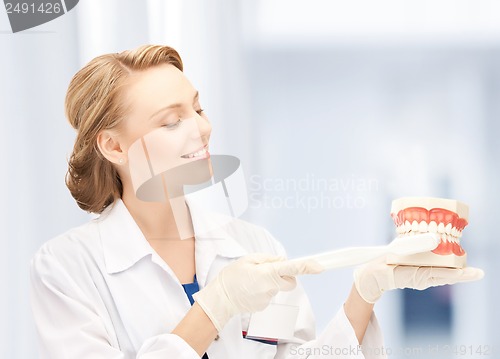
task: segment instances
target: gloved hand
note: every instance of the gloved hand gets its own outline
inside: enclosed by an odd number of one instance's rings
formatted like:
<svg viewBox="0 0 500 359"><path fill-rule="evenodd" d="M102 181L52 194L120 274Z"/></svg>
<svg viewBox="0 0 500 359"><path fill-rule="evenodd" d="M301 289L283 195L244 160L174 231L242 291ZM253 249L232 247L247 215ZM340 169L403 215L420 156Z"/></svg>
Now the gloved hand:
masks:
<svg viewBox="0 0 500 359"><path fill-rule="evenodd" d="M273 297L281 290L286 291L294 289L296 285L295 276L301 274L311 274L320 272L321 268L313 261L304 261L297 263L285 261L283 257L272 256L267 254L254 253L240 258L222 269L218 275L203 289L192 296L202 308L219 332L231 317L240 313L261 311L267 307Z"/></svg>
<svg viewBox="0 0 500 359"><path fill-rule="evenodd" d="M383 292L398 288L408 288L422 290L431 287L470 281L479 280L484 276L484 272L480 269L471 267L466 267L462 269L458 269L435 267L401 266L384 264L385 262L378 260L359 267L354 271L355 286L361 297L368 303L375 303L381 296Z"/></svg>

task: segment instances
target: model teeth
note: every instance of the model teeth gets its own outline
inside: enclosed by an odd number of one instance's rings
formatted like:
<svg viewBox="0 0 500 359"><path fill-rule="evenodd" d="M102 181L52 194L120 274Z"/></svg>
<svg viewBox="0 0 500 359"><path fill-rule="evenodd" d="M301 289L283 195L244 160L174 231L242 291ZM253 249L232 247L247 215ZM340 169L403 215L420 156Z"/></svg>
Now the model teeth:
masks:
<svg viewBox="0 0 500 359"><path fill-rule="evenodd" d="M395 224L398 238L407 238L411 240L418 240L419 236L427 234L439 238L439 245L427 253L421 253L417 256L394 256L386 263L405 265L433 265L456 268L462 268L465 264L466 253L460 243L463 229L468 225L468 207L459 201L431 198L417 198L403 198L392 202L390 214ZM442 256L438 260L434 255Z"/></svg>
<svg viewBox="0 0 500 359"><path fill-rule="evenodd" d="M427 233L436 233L442 241L447 242L460 243L460 239L462 235L462 231L454 227L453 228L451 223L449 223L445 226L443 222L438 225L434 220L429 223L425 221L421 221L419 224L415 219L411 224L407 219L404 224L396 227L396 232L401 236L405 235L410 236L418 234Z"/></svg>

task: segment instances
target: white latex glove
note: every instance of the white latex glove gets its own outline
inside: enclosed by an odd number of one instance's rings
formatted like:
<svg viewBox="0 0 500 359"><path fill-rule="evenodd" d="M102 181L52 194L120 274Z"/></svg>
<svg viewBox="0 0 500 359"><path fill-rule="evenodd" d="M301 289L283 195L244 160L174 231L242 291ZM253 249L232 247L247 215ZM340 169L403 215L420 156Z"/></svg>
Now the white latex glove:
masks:
<svg viewBox="0 0 500 359"><path fill-rule="evenodd" d="M254 253L240 258L222 269L218 275L204 288L192 296L202 308L219 332L231 317L240 313L261 311L267 307L273 297L280 291L288 291L294 289L296 285L295 276L301 274L312 274L322 271L313 261L296 263L285 261L283 257L272 256L267 254Z"/></svg>
<svg viewBox="0 0 500 359"><path fill-rule="evenodd" d="M431 287L470 281L479 280L484 276L484 272L480 269L471 267L466 267L462 269L457 269L437 267L429 267L407 266L388 265L381 261L375 261L357 268L354 273L355 286L361 297L368 303L375 303L381 296L384 291L400 288L408 288L422 290Z"/></svg>

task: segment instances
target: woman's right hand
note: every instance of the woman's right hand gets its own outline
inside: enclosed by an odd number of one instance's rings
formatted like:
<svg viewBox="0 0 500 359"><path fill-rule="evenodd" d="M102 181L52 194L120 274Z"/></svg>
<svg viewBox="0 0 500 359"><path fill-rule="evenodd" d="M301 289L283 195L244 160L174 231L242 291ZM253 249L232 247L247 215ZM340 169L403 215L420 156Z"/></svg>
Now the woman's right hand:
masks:
<svg viewBox="0 0 500 359"><path fill-rule="evenodd" d="M322 270L313 263L304 262L296 263L289 261L285 261L283 257L279 257L266 254L254 253L240 258L222 269L218 275L208 285L193 296L196 302L201 306L219 332L232 316L241 313L261 311L267 307L273 297L280 291L288 291L294 289L296 285L295 276L301 274L310 274L317 273Z"/></svg>

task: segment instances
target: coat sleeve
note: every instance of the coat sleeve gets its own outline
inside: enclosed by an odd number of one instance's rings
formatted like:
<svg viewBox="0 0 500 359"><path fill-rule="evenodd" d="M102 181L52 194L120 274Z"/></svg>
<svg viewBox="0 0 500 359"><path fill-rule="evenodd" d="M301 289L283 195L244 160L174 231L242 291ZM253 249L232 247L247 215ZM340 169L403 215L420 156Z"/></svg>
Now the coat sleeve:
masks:
<svg viewBox="0 0 500 359"><path fill-rule="evenodd" d="M116 337L105 324L105 319L99 315L95 305L53 255L37 253L33 258L30 265L31 303L39 343L40 359L95 358L123 359L127 358L148 359L173 358L190 359L198 359L199 355L182 339L176 335L167 333L148 338L139 349L137 353L127 353L120 351L118 341Z"/></svg>
<svg viewBox="0 0 500 359"><path fill-rule="evenodd" d="M314 315L309 301L303 288L297 279L298 285L292 292L280 292L277 296L275 302L299 306L299 313L296 324L294 338L286 341L279 341L275 359L307 359L319 358L323 359L332 358L382 359L386 357L384 350L382 333L375 315L372 315L361 346L359 344L353 328L345 314L343 307L339 309L337 313L331 320L321 334L316 337ZM287 256L283 246L267 232L269 239L274 240L277 254Z"/></svg>

